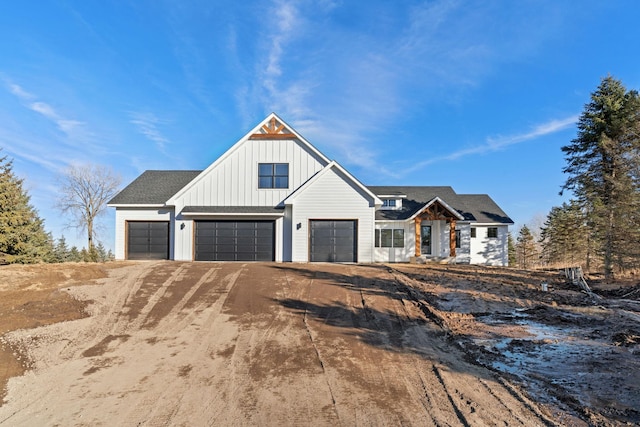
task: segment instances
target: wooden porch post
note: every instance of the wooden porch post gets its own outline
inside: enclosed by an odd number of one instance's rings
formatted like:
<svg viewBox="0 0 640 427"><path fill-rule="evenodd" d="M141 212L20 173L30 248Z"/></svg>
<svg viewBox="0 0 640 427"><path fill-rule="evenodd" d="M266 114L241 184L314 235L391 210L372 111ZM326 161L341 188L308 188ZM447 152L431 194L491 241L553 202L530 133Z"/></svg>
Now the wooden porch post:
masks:
<svg viewBox="0 0 640 427"><path fill-rule="evenodd" d="M453 219L450 222L450 256L455 258L456 254L456 234L455 229L456 225L456 221L457 220Z"/></svg>
<svg viewBox="0 0 640 427"><path fill-rule="evenodd" d="M415 257L420 257L421 255L421 223L422 219L420 217L416 217L415 222Z"/></svg>

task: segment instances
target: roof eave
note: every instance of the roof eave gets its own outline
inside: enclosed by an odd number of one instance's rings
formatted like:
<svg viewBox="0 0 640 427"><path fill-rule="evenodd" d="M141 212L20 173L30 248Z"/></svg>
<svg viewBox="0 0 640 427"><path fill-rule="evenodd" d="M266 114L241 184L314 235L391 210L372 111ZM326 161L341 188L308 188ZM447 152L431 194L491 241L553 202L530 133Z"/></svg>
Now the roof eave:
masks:
<svg viewBox="0 0 640 427"><path fill-rule="evenodd" d="M114 204L107 204L108 207L119 208L160 208L173 207L172 205L162 204L132 204L116 203Z"/></svg>

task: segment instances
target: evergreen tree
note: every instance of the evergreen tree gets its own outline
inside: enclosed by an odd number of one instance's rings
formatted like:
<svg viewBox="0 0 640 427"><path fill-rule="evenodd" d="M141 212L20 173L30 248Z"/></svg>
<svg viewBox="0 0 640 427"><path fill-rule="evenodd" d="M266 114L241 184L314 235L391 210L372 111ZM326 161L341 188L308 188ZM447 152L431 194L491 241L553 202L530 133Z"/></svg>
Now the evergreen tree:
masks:
<svg viewBox="0 0 640 427"><path fill-rule="evenodd" d="M97 262L103 262L107 261L107 253L105 248L101 241L94 247L95 253L95 257Z"/></svg>
<svg viewBox="0 0 640 427"><path fill-rule="evenodd" d="M64 236L63 236L58 239L54 247L53 256L54 262L63 263L61 262L66 262L70 260L70 256L69 249L67 245L66 240Z"/></svg>
<svg viewBox="0 0 640 427"><path fill-rule="evenodd" d="M0 159L0 253L6 254L5 258L8 262L19 263L26 263L45 262L51 259L52 246L51 237L44 229L43 221L38 215L34 208L29 204L29 197L23 188L23 180L17 178L13 172L13 162L3 155Z"/></svg>
<svg viewBox="0 0 640 427"><path fill-rule="evenodd" d="M82 255L76 246L72 246L70 250L69 251L68 261L75 262L79 262L83 261Z"/></svg>
<svg viewBox="0 0 640 427"><path fill-rule="evenodd" d="M517 238L516 249L516 258L519 267L525 269L532 268L539 258L538 249L533 235L528 227L525 224L520 230Z"/></svg>
<svg viewBox="0 0 640 427"><path fill-rule="evenodd" d="M553 207L547 217L541 233L541 241L543 249L543 257L547 263L554 264L560 263L566 266L584 266L588 269L590 262L589 230L587 226L587 217L576 201L571 201L570 205L565 203L560 207Z"/></svg>
<svg viewBox="0 0 640 427"><path fill-rule="evenodd" d="M620 81L609 76L603 79L579 119L577 136L569 145L562 147L567 164L563 171L569 176L562 190L572 190L583 209L589 213L588 218L591 234L603 260L605 278L613 278L614 267L621 269L640 266L640 171L640 98L637 91L627 91Z"/></svg>

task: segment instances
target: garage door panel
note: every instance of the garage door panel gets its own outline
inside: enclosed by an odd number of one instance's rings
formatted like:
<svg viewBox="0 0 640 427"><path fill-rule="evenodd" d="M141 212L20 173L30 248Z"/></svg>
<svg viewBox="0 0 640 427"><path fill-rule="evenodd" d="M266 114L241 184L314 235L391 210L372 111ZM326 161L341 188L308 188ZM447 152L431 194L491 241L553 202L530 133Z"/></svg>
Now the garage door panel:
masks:
<svg viewBox="0 0 640 427"><path fill-rule="evenodd" d="M127 233L127 258L132 260L155 259L169 259L169 222L163 221L143 222L133 221L127 223L128 228Z"/></svg>
<svg viewBox="0 0 640 427"><path fill-rule="evenodd" d="M196 260L203 261L273 261L275 253L274 237L275 227L275 221L196 221ZM211 233L204 232L209 229Z"/></svg>
<svg viewBox="0 0 640 427"><path fill-rule="evenodd" d="M310 228L311 229L310 244L310 260L313 262L357 262L357 222L354 220L312 220Z"/></svg>

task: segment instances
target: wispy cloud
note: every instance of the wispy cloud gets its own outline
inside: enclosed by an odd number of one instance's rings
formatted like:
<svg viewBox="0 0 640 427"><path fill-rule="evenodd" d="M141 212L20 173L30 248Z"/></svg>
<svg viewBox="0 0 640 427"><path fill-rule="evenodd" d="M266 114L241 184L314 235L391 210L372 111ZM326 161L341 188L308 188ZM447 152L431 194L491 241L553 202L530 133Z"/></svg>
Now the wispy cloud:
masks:
<svg viewBox="0 0 640 427"><path fill-rule="evenodd" d="M25 90L18 84L6 82L10 92L22 101L23 105L27 108L39 114L51 122L55 124L57 128L73 141L86 141L89 135L86 129L85 123L81 121L65 117L59 113L49 104L45 102L39 101L37 96Z"/></svg>
<svg viewBox="0 0 640 427"><path fill-rule="evenodd" d="M157 147L161 152L165 152L166 145L170 144L170 140L161 133L157 126L167 123L159 119L155 114L148 112L130 112L130 123L136 126L137 131L151 141L155 143Z"/></svg>
<svg viewBox="0 0 640 427"><path fill-rule="evenodd" d="M273 10L276 19L268 21L272 24L275 23L273 31L267 39L268 47L268 53L265 67L262 76L262 86L272 95L278 94L277 79L282 76L281 62L284 52L285 47L291 38L295 37L294 29L299 19L299 12L293 1L279 0L273 5Z"/></svg>
<svg viewBox="0 0 640 427"><path fill-rule="evenodd" d="M259 50L265 53L257 58L252 82L237 91L238 107L247 122L254 123L256 111L248 106L258 100L264 110L277 112L296 125L299 130L332 150L353 165L385 172L376 150L376 138L394 137L388 132L401 124L408 112L434 108L433 99L452 104L458 104L467 91L476 87L502 63L519 60L530 55L553 29L534 29L529 24L526 36L519 36L521 20L530 19L526 16L488 26L502 6L491 2L471 9L462 1L441 0L420 2L412 9L377 6L370 17L366 12L358 11L354 21L361 23L370 19L377 27L373 33L346 26L334 17L343 12L352 13L346 5L333 2L321 5L289 0L273 0L267 14L273 19L261 20L263 30ZM497 137L488 139L483 146L469 149L470 154L519 142L515 139ZM536 135L516 135L512 138L531 138ZM229 49L235 49L238 42L235 38ZM463 150L450 156L467 155ZM542 13L530 18L540 20Z"/></svg>
<svg viewBox="0 0 640 427"><path fill-rule="evenodd" d="M412 167L405 169L404 173L409 173L414 172L432 164L437 163L456 160L466 156L499 151L513 145L532 140L564 130L574 125L578 121L579 115L573 115L569 117L561 119L554 119L534 127L530 131L518 134L505 136L487 137L485 143L475 146L455 151L451 153L441 156L433 157L427 160L414 164Z"/></svg>
<svg viewBox="0 0 640 427"><path fill-rule="evenodd" d="M32 94L26 91L20 86L16 84L8 82L6 82L6 83L9 88L10 92L19 98L23 100L27 101L37 98Z"/></svg>

